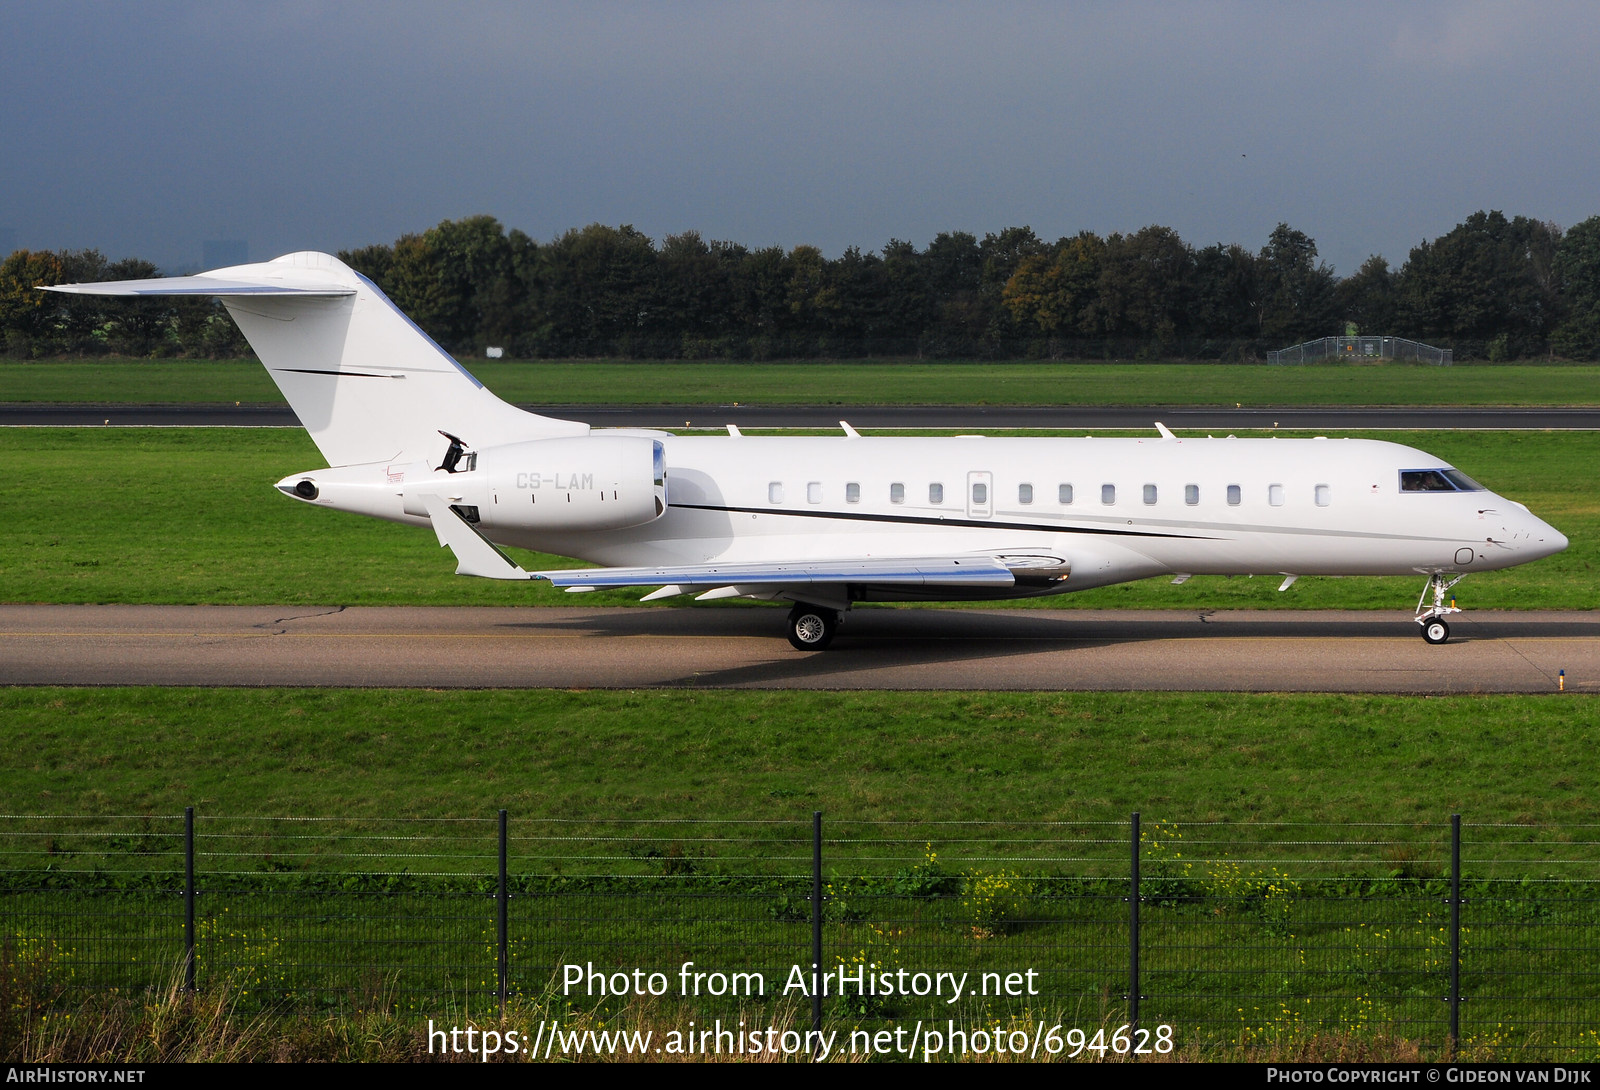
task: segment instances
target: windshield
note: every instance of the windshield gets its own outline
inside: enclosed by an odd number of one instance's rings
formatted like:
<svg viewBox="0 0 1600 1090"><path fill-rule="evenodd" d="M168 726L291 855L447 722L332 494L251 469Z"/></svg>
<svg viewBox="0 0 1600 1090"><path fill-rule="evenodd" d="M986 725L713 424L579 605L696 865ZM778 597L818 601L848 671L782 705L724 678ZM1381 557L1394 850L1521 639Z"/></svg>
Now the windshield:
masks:
<svg viewBox="0 0 1600 1090"><path fill-rule="evenodd" d="M1402 492L1427 492L1486 491L1484 487L1466 475L1452 468L1424 470L1405 470L1400 472L1400 488Z"/></svg>
<svg viewBox="0 0 1600 1090"><path fill-rule="evenodd" d="M1487 491L1485 487L1458 470L1452 468L1443 470L1443 474L1461 491Z"/></svg>

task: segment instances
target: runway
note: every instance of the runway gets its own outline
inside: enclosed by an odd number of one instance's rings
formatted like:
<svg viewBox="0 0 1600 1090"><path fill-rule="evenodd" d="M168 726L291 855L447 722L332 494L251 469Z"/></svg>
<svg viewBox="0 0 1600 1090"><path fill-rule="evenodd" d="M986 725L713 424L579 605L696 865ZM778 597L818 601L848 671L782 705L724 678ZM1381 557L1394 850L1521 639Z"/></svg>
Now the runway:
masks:
<svg viewBox="0 0 1600 1090"><path fill-rule="evenodd" d="M1156 419L1179 431L1209 431L1290 429L1341 432L1365 430L1593 430L1600 427L1600 408L1416 407L1229 408L1180 406L968 406L708 405L639 406L567 405L521 406L544 415L587 422L599 427L720 429L731 423L746 428L834 429L843 418L859 429L897 430L902 429L1151 429ZM0 426L299 427L298 417L285 405L125 405L94 403L0 403Z"/></svg>
<svg viewBox="0 0 1600 1090"><path fill-rule="evenodd" d="M4 605L0 607L0 685L315 686L479 688L688 688L894 690L1303 691L1433 694L1470 693L1554 693L1563 669L1567 693L1600 693L1600 616L1586 612L1471 612L1452 620L1453 638L1447 646L1427 646L1407 613L1341 611L1177 611L862 609L849 614L830 650L806 655L790 648L783 636L783 611L769 608L574 608L103 606Z"/></svg>

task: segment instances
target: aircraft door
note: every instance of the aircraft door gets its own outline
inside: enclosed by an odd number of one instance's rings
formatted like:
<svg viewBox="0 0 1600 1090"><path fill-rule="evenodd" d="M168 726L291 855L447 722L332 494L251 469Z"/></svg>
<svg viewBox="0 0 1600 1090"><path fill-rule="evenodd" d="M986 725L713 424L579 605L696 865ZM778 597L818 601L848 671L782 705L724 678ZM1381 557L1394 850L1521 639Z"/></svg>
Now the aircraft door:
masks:
<svg viewBox="0 0 1600 1090"><path fill-rule="evenodd" d="M979 519L989 519L993 512L993 488L992 473L988 471L972 471L967 474L967 513L970 518Z"/></svg>

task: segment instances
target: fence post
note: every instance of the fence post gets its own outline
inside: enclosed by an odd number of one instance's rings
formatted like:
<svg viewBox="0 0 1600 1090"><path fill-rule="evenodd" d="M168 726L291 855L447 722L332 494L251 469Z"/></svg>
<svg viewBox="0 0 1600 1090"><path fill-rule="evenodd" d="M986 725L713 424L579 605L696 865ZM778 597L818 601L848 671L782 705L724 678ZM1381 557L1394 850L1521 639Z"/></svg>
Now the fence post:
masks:
<svg viewBox="0 0 1600 1090"><path fill-rule="evenodd" d="M1450 932L1449 1011L1449 1053L1453 1058L1459 1036L1459 1019L1461 998L1459 973L1460 969L1461 846L1461 814L1452 814L1451 821L1452 847L1451 852Z"/></svg>
<svg viewBox="0 0 1600 1090"><path fill-rule="evenodd" d="M187 806L185 812L185 942L186 946L185 961L185 989L190 992L195 991L196 959L195 893L194 834L194 806Z"/></svg>
<svg viewBox="0 0 1600 1090"><path fill-rule="evenodd" d="M1129 896L1130 916L1129 976L1128 995L1130 1026L1130 1035L1136 1034L1139 1020L1140 990L1140 812L1133 812L1131 820L1131 860Z"/></svg>
<svg viewBox="0 0 1600 1090"><path fill-rule="evenodd" d="M498 918L497 922L498 956L497 991L500 1019L504 1021L508 992L508 891L507 868L507 809L498 810L498 887L497 900Z"/></svg>
<svg viewBox="0 0 1600 1090"><path fill-rule="evenodd" d="M822 871L822 811L813 811L812 843L813 853L811 908L812 912L812 1029L818 1035L812 1039L819 1042L822 1026L822 894L823 890Z"/></svg>

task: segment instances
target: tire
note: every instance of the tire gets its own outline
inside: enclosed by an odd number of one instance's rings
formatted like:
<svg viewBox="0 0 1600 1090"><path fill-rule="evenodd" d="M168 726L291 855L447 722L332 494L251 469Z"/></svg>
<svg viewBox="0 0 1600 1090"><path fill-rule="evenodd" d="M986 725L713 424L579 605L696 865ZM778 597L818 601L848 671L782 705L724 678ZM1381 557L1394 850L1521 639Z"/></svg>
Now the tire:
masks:
<svg viewBox="0 0 1600 1090"><path fill-rule="evenodd" d="M1449 638L1449 627L1443 619L1434 617L1423 622L1421 629L1424 640L1431 645L1438 645L1446 643Z"/></svg>
<svg viewBox="0 0 1600 1090"><path fill-rule="evenodd" d="M787 633L789 641L795 649L803 651L819 651L825 649L831 642L837 628L838 616L834 610L803 605L798 605L789 613Z"/></svg>

